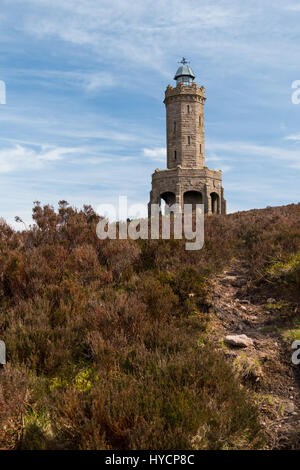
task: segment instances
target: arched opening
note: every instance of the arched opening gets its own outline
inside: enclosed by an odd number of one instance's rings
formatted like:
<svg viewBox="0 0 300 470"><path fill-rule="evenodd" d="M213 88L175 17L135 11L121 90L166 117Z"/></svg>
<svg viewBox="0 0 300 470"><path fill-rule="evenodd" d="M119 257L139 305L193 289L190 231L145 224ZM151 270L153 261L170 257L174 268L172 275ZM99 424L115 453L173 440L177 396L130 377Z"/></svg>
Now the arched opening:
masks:
<svg viewBox="0 0 300 470"><path fill-rule="evenodd" d="M164 216L165 215L168 213L168 208L174 204L176 203L176 197L174 193L170 192L165 192L160 195L160 200L161 212Z"/></svg>
<svg viewBox="0 0 300 470"><path fill-rule="evenodd" d="M219 203L219 196L218 194L213 192L212 194L211 192L211 205L212 213L215 214L216 214L220 212Z"/></svg>
<svg viewBox="0 0 300 470"><path fill-rule="evenodd" d="M190 204L192 205L192 209L195 210L197 204L202 204L202 199L203 201L202 194L202 193L198 191L188 191L184 193L184 204Z"/></svg>

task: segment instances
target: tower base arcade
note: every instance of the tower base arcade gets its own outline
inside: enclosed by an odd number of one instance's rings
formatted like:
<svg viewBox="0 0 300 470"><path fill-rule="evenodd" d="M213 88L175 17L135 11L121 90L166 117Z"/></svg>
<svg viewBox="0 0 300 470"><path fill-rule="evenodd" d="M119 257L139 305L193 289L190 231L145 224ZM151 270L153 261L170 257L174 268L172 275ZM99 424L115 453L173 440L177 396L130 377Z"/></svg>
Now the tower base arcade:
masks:
<svg viewBox="0 0 300 470"><path fill-rule="evenodd" d="M151 215L151 204L157 204L161 205L162 199L168 207L177 204L183 209L184 204L204 204L204 209L206 214L226 214L226 202L224 198L224 191L222 187L222 171L212 170L206 167L200 168L182 168L179 165L176 169L156 170L152 177L152 189L150 193L149 216Z"/></svg>

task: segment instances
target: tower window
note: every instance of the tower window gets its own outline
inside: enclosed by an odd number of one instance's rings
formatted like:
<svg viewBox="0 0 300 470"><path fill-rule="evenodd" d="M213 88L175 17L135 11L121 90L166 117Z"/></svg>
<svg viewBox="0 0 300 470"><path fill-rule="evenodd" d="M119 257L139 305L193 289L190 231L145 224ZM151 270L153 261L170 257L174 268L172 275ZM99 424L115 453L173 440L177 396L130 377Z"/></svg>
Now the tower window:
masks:
<svg viewBox="0 0 300 470"><path fill-rule="evenodd" d="M174 129L173 127L175 133L176 131L176 121L174 121Z"/></svg>
<svg viewBox="0 0 300 470"><path fill-rule="evenodd" d="M191 141L191 137L189 135L188 137L188 145L190 145Z"/></svg>
<svg viewBox="0 0 300 470"><path fill-rule="evenodd" d="M202 154L202 144L200 144L200 154Z"/></svg>
<svg viewBox="0 0 300 470"><path fill-rule="evenodd" d="M187 113L190 113L190 107L191 106L187 105Z"/></svg>
<svg viewBox="0 0 300 470"><path fill-rule="evenodd" d="M175 149L174 154L174 160L178 159L177 158L177 153Z"/></svg>
<svg viewBox="0 0 300 470"><path fill-rule="evenodd" d="M201 116L199 116L199 124L201 127L202 123Z"/></svg>

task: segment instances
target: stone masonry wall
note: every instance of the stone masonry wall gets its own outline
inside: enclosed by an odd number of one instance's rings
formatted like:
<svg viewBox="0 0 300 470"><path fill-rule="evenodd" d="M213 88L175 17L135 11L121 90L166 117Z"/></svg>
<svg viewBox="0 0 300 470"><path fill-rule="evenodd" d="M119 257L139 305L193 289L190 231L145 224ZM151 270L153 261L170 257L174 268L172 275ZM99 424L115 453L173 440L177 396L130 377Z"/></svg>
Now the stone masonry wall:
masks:
<svg viewBox="0 0 300 470"><path fill-rule="evenodd" d="M181 83L174 88L170 86L166 90L164 102L166 106L167 142L167 168L176 168L178 164L185 168L200 168L205 166L205 144L204 121L204 114L205 92L204 87L199 88L195 83L190 86L184 86Z"/></svg>

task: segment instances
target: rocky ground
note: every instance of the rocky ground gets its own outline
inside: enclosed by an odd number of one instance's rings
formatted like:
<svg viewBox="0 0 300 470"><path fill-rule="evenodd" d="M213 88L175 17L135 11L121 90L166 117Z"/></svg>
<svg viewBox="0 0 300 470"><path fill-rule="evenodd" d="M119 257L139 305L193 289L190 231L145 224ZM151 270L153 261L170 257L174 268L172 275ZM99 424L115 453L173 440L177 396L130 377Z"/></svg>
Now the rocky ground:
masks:
<svg viewBox="0 0 300 470"><path fill-rule="evenodd" d="M212 338L217 339L229 360L233 362L243 384L253 392L261 413L261 422L265 430L267 449L300 449L300 366L293 365L291 342L284 340L283 330L287 327L285 321L281 319L275 291L272 298L266 297L251 285L247 270L247 264L237 261L232 264L231 268L215 278L212 286L214 310L215 313L210 332ZM288 308L298 308L293 305Z"/></svg>

